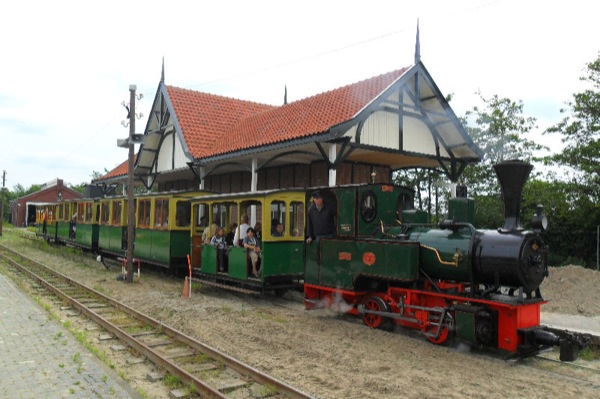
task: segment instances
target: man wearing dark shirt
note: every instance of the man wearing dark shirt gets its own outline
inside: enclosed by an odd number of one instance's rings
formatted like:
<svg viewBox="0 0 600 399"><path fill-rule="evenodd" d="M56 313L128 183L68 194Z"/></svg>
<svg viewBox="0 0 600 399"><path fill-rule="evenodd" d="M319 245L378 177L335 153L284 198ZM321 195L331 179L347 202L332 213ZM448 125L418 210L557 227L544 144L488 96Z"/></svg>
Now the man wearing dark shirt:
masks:
<svg viewBox="0 0 600 399"><path fill-rule="evenodd" d="M312 193L313 203L307 213L307 238L306 243L310 244L314 238L317 242L322 238L335 236L335 227L336 210L330 205L324 203L323 198L320 191L316 191Z"/></svg>

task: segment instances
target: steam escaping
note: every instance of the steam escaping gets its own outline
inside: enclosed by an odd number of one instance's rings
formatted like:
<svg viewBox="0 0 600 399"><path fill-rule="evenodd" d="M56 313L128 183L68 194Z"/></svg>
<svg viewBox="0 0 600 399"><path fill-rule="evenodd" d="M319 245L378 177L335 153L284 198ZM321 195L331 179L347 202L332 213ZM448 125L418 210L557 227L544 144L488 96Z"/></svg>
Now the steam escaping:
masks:
<svg viewBox="0 0 600 399"><path fill-rule="evenodd" d="M463 342L460 342L456 347L456 351L460 353L467 353L471 351L471 346Z"/></svg>
<svg viewBox="0 0 600 399"><path fill-rule="evenodd" d="M338 292L334 292L332 296L328 296L318 301L314 305L314 309L325 309L328 314L335 315L342 313L346 313L352 309L353 309L353 305L349 304L344 300L342 295Z"/></svg>

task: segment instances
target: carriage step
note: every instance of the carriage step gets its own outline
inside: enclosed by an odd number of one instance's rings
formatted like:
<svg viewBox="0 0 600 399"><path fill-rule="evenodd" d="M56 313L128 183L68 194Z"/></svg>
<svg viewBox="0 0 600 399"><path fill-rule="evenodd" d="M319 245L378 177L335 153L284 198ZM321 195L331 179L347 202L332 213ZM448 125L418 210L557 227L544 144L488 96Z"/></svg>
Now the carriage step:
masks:
<svg viewBox="0 0 600 399"><path fill-rule="evenodd" d="M191 281L211 286L232 291L253 295L261 295L261 290L255 290L239 287L229 285L215 282L215 281L204 280L197 278L192 278ZM260 280L255 280L258 281Z"/></svg>

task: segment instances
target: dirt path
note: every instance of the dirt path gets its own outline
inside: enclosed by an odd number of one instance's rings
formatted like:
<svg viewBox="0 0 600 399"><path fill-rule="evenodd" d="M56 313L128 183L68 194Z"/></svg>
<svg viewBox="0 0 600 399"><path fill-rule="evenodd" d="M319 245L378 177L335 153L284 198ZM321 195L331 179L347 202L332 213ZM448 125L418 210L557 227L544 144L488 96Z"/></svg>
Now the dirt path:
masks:
<svg viewBox="0 0 600 399"><path fill-rule="evenodd" d="M127 284L116 281L117 270L106 271L103 266L92 261L68 261L31 249L28 254L93 288L122 301L178 329L320 398L493 398L504 399L508 397L531 398L600 398L600 372L567 377L540 369L537 361L533 359L511 363L489 354L432 345L422 337L406 331L392 333L367 329L360 320L323 311L305 311L300 303L301 293L288 293L284 301L272 297L254 298L226 292L203 286L196 286L190 299L181 298L183 281L143 274L141 284ZM569 289L567 299L560 289L568 283L577 286L579 277L598 285L600 276L578 268L570 267L552 273L542 292L553 304L547 306L563 313L588 312L588 316L600 315L599 301L587 303L592 298L570 298L574 294L586 296L581 290Z"/></svg>

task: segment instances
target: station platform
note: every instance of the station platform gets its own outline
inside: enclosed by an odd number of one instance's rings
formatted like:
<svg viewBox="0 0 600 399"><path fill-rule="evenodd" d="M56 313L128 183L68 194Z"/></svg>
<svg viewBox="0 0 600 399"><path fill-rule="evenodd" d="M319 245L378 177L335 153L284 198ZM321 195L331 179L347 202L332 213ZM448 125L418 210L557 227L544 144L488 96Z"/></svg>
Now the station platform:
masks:
<svg viewBox="0 0 600 399"><path fill-rule="evenodd" d="M0 398L38 399L43 398L126 398L141 399L140 395L131 389L128 384L73 337L71 333L57 321L53 319L37 304L22 292L9 278L0 273Z"/></svg>

